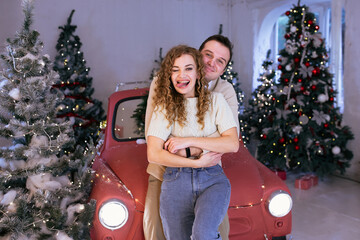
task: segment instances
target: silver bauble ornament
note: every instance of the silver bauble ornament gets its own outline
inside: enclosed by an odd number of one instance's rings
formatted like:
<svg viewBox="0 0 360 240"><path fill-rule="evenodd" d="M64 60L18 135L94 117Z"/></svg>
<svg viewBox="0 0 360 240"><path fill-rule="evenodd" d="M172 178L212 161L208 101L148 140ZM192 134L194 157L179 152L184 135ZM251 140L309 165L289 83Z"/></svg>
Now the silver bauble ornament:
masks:
<svg viewBox="0 0 360 240"><path fill-rule="evenodd" d="M339 154L341 151L340 147L336 146L335 145L332 149L332 153L335 155Z"/></svg>

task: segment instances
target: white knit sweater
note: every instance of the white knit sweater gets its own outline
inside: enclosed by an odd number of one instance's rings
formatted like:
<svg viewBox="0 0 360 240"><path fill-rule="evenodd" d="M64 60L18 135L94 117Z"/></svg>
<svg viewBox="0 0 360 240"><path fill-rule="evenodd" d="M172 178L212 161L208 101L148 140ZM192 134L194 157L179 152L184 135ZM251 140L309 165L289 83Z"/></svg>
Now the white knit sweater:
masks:
<svg viewBox="0 0 360 240"><path fill-rule="evenodd" d="M221 93L211 92L212 105L205 115L204 120L204 128L198 123L196 114L197 112L197 98L187 98L185 105L187 119L185 125L182 127L176 122L169 126L169 122L166 118L166 110L162 108L156 107L152 115L147 134L147 136L154 136L166 141L170 135L177 137L205 137L209 136L218 130L220 134L229 129L237 126L233 116L233 114L228 104Z"/></svg>

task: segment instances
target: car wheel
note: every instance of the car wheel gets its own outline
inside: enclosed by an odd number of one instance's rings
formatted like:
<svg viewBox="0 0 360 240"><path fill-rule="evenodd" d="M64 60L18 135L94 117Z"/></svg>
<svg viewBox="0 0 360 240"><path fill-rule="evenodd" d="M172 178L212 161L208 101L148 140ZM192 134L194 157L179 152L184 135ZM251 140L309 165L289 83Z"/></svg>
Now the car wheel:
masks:
<svg viewBox="0 0 360 240"><path fill-rule="evenodd" d="M282 236L280 237L273 237L272 240L286 240L286 236Z"/></svg>

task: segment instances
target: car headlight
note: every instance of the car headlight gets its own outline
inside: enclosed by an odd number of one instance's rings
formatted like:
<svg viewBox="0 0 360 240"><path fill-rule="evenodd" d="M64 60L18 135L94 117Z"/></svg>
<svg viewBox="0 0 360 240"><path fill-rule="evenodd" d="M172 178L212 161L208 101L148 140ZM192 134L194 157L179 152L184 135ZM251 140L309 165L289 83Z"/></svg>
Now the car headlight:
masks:
<svg viewBox="0 0 360 240"><path fill-rule="evenodd" d="M290 195L286 192L281 190L279 190L272 193L268 200L268 209L271 215L275 217L282 217L286 215L291 211L292 207L292 199Z"/></svg>
<svg viewBox="0 0 360 240"><path fill-rule="evenodd" d="M114 230L115 229L121 228L127 222L129 215L127 207L121 202L119 200L113 199L106 202L100 207L99 212L99 220L102 225L106 228Z"/></svg>

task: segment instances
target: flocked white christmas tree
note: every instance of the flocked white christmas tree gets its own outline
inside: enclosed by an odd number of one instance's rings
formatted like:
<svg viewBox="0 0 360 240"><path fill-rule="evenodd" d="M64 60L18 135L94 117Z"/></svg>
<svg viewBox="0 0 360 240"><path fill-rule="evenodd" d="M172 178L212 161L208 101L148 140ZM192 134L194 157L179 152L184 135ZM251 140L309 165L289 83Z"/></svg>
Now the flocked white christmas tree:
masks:
<svg viewBox="0 0 360 240"><path fill-rule="evenodd" d="M94 202L87 203L88 194L91 189L91 172L87 165L92 159L92 149L77 149L77 152L70 155L61 155L61 148L73 142L73 130L68 122L56 123L56 104L62 99L62 94L51 87L58 78L58 73L51 70L51 63L48 55L41 55L43 44L39 39L39 33L31 29L33 4L31 0L23 0L23 8L25 19L22 28L16 35L14 39L8 39L5 53L1 55L3 68L0 75L0 136L12 140L13 145L0 148L0 239L90 239L89 234L94 208Z"/></svg>

